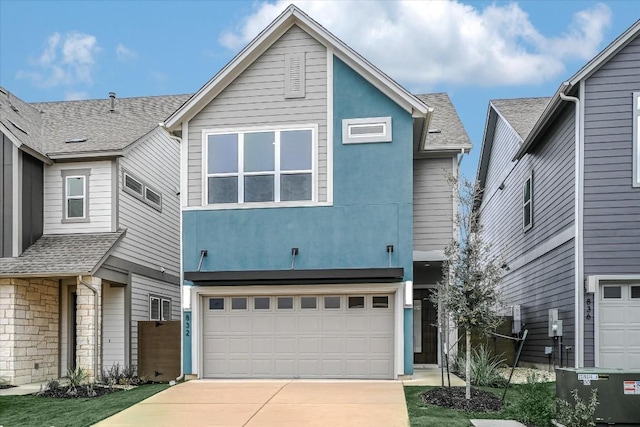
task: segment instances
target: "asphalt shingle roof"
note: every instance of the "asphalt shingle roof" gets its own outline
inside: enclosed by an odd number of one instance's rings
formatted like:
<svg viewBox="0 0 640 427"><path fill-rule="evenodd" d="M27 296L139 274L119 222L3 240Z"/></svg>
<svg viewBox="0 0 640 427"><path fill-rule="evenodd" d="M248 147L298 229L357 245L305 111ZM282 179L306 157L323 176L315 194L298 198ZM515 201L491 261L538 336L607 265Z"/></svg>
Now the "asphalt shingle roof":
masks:
<svg viewBox="0 0 640 427"><path fill-rule="evenodd" d="M23 144L42 154L45 154L41 145L41 139L42 125L39 111L32 106L17 98L4 88L0 87L0 121L15 138Z"/></svg>
<svg viewBox="0 0 640 427"><path fill-rule="evenodd" d="M122 150L155 128L186 101L191 95L175 95L126 98L115 98L114 112L110 112L111 102L110 98L89 100L31 103L26 103L0 86L0 122L22 143L42 154L52 155ZM65 141L85 139L87 141L71 143Z"/></svg>
<svg viewBox="0 0 640 427"><path fill-rule="evenodd" d="M525 140L542 114L551 99L550 97L540 97L538 98L529 98L501 99L491 100L491 103L516 131L524 141Z"/></svg>
<svg viewBox="0 0 640 427"><path fill-rule="evenodd" d="M417 95L415 96L434 109L429 129L434 130L440 130L440 133L429 133L426 142L426 146L440 147L465 148L470 149L472 145L465 129L447 93L434 93Z"/></svg>
<svg viewBox="0 0 640 427"><path fill-rule="evenodd" d="M188 99L191 95L169 95L131 98L115 98L114 112L110 111L111 100L109 98L93 100L36 103L30 104L41 113L44 139L43 144L47 155L123 149L155 128ZM87 138L86 142L68 143L69 140Z"/></svg>
<svg viewBox="0 0 640 427"><path fill-rule="evenodd" d="M48 235L44 235L18 257L12 258L0 258L0 277L7 277L24 275L35 276L75 275L84 274L92 274L105 259L108 254L125 233L124 229L111 233L95 233Z"/></svg>

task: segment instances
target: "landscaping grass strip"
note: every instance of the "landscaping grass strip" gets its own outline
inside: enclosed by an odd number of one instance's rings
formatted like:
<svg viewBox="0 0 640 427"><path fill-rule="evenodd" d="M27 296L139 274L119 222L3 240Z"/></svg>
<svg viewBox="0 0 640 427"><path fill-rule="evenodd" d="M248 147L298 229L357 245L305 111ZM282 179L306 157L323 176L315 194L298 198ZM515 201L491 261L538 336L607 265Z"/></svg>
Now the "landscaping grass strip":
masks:
<svg viewBox="0 0 640 427"><path fill-rule="evenodd" d="M15 427L19 426L32 427L59 427L64 426L83 427L92 425L141 401L167 388L168 384L150 384L139 386L130 390L117 392L100 397L92 398L65 399L40 397L31 395L21 396L0 396L0 425Z"/></svg>

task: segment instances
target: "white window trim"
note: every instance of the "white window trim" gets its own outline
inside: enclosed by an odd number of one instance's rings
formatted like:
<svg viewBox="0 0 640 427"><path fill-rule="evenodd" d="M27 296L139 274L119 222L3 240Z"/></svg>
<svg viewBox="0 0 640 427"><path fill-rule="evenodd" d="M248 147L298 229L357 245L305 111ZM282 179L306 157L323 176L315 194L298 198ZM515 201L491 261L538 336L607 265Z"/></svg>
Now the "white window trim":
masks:
<svg viewBox="0 0 640 427"><path fill-rule="evenodd" d="M61 170L62 182L62 201L63 205L62 210L63 214L61 222L64 223L73 223L90 222L89 209L89 185L90 169L77 169L73 170ZM83 199L83 213L82 217L68 217L68 200L72 199ZM84 190L82 196L68 196L68 180L73 178L82 178Z"/></svg>
<svg viewBox="0 0 640 427"><path fill-rule="evenodd" d="M156 295L149 295L149 321L170 321L172 317L172 302L170 298L167 298ZM159 316L157 319L152 316L152 300L157 300L159 304L159 308L158 312ZM165 302L169 302L169 311L165 317L164 309L163 307Z"/></svg>
<svg viewBox="0 0 640 427"><path fill-rule="evenodd" d="M159 211L162 211L162 201L163 197L161 192L150 186L144 181L140 179L135 175L131 173L127 170L123 168L122 171L122 187L123 191L146 204ZM126 186L126 181L127 177L137 182L141 185L142 189L142 194L141 194L130 188ZM159 204L154 202L147 197L147 190L151 191L155 193L159 196L160 200Z"/></svg>
<svg viewBox="0 0 640 427"><path fill-rule="evenodd" d="M259 126L236 128L203 129L201 139L202 155L202 181L202 206L195 209L214 210L223 210L243 208L297 207L319 205L318 196L318 124L297 124L293 125L271 126ZM311 200L291 201L253 202L221 203L208 204L208 179L210 175L208 171L208 136L233 133L270 132L297 131L295 130L312 130L312 157L311 161L312 187ZM238 176L238 194L243 196L243 181L241 172L227 174L231 176ZM239 137L238 144L238 171L243 163L243 149ZM278 151L275 155L276 164L273 169L279 169L273 172L280 179ZM279 191L276 198L276 190L280 180L275 180L274 185L274 198L279 199ZM286 171L286 175L297 171ZM224 174L210 174L220 176ZM244 173L245 176L253 173ZM303 173L309 173L308 169ZM279 149L279 144L275 147Z"/></svg>
<svg viewBox="0 0 640 427"><path fill-rule="evenodd" d="M632 125L633 133L633 172L632 187L640 187L640 92L633 92L633 103L632 101L633 108L632 115L633 121Z"/></svg>
<svg viewBox="0 0 640 427"><path fill-rule="evenodd" d="M533 173L531 173L524 182L522 188L522 218L523 230L526 231L533 227ZM524 191L528 181L529 183L529 200L525 203L524 196ZM530 221L529 224L525 224L525 210L527 209L526 205L528 204L529 216Z"/></svg>
<svg viewBox="0 0 640 427"><path fill-rule="evenodd" d="M392 132L391 117L375 117L373 118L343 119L342 122L342 143L345 144L371 143L384 142L392 142ZM352 135L351 130L352 128L368 126L372 126L373 125L383 125L383 133L372 134Z"/></svg>

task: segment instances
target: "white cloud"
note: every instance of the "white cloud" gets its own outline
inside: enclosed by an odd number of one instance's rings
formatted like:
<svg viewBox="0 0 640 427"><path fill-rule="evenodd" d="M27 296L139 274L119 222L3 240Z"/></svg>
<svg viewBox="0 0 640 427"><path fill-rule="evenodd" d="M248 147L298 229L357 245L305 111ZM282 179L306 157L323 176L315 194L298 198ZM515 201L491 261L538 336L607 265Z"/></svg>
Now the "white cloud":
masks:
<svg viewBox="0 0 640 427"><path fill-rule="evenodd" d="M52 34L47 40L45 48L38 58L32 61L33 69L28 71L19 71L17 77L31 79L36 86L44 87L67 86L77 84L91 84L93 80L93 72L95 67L96 57L100 50L95 36L76 32L68 32L64 36L59 33Z"/></svg>
<svg viewBox="0 0 640 427"><path fill-rule="evenodd" d="M83 91L70 91L65 93L65 100L69 101L76 100L83 100L88 99L88 93Z"/></svg>
<svg viewBox="0 0 640 427"><path fill-rule="evenodd" d="M138 55L137 52L126 47L122 44L118 43L116 47L116 54L118 61L124 62L136 59Z"/></svg>
<svg viewBox="0 0 640 427"><path fill-rule="evenodd" d="M528 16L516 3L502 4L493 3L482 9L472 4L466 4L456 1L416 1L378 2L303 0L294 2L314 19L392 77L406 85L422 87L439 83L462 83L487 86L541 83L557 78L564 71L566 60L588 60L597 52L603 39L604 31L611 22L611 10L605 4L596 4L575 14L566 31L558 36L544 35L533 25ZM280 0L275 3L258 4L254 12L239 27L221 34L219 42L226 47L237 50L252 39L287 7L291 0Z"/></svg>

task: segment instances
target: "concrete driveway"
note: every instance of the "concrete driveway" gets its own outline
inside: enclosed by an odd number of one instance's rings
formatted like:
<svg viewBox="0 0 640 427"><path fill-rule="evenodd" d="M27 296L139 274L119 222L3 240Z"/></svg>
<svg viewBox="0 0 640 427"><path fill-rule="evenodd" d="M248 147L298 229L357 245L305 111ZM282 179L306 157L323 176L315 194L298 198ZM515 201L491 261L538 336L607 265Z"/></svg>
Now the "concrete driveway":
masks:
<svg viewBox="0 0 640 427"><path fill-rule="evenodd" d="M265 426L283 427L326 426L336 427L347 426L388 427L409 425L402 381L346 381L278 380L247 381L197 380L179 384L153 396L97 424L101 427L130 426L246 426L250 427Z"/></svg>

